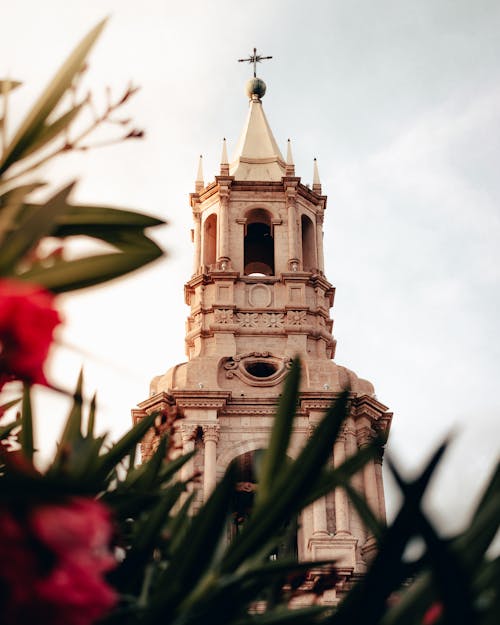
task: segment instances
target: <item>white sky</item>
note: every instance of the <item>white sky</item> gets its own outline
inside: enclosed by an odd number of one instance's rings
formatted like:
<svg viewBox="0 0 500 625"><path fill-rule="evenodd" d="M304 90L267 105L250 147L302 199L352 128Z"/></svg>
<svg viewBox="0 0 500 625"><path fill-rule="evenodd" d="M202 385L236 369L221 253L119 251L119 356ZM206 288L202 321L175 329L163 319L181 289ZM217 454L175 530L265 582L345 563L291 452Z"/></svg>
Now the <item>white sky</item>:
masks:
<svg viewBox="0 0 500 625"><path fill-rule="evenodd" d="M88 394L98 388L100 427L116 436L130 426L130 408L147 397L150 378L185 360L183 285L192 272L189 195L193 190L198 154L204 154L205 182L218 173L222 137L227 137L229 152L234 148L248 108L242 88L252 69L235 61L257 47L260 53L275 57L258 68L268 87L263 106L283 153L290 136L298 175L310 184L313 158L317 156L324 191L329 197L325 228L326 275L337 288L334 311L337 361L374 382L378 397L395 412L389 450L408 471L417 468L446 433L455 431L455 440L443 464L429 503L447 531L460 526L498 454L500 399L498 390L500 345L497 334L500 291L500 186L498 168L500 145L500 5L494 0L401 0L234 1L78 0L18 0L2 7L0 73L26 82L13 98L13 121L19 119L78 40L107 13L113 16L92 54L87 81L100 101L107 84L118 94L131 79L142 88L126 110L147 133L147 139L61 159L43 174L57 186L79 177L75 200L134 208L169 220L169 226L153 234L169 252L169 257L131 278L64 298L65 341L80 348L76 351L60 348L54 352L52 375L60 383L72 388L82 362L85 367ZM60 429L64 407L50 396L41 399L39 443L45 449L54 444ZM390 511L397 500L388 481Z"/></svg>

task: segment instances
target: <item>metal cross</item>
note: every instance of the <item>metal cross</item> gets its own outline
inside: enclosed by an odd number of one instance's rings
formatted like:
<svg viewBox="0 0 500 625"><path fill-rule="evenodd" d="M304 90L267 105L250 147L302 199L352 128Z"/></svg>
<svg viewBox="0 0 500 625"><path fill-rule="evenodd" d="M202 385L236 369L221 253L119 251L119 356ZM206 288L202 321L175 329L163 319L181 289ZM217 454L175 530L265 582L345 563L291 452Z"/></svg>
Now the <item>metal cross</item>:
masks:
<svg viewBox="0 0 500 625"><path fill-rule="evenodd" d="M246 62L253 63L254 67L254 73L253 71L254 79L256 76L256 65L257 63L262 61L263 60L271 59L274 57L270 56L265 56L257 55L257 51L255 47L253 50L253 55L250 55L249 58L242 59L238 59L238 62Z"/></svg>

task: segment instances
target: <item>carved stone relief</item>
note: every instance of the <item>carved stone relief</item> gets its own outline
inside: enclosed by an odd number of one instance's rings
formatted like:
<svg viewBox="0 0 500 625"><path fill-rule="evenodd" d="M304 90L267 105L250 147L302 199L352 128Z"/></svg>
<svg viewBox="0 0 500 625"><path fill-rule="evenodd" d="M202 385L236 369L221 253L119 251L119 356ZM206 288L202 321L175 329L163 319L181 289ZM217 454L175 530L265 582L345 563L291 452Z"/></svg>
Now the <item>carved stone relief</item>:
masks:
<svg viewBox="0 0 500 625"><path fill-rule="evenodd" d="M272 299L272 293L271 289L267 286L263 284L258 284L250 286L248 293L248 299L250 306L255 307L267 307L271 305Z"/></svg>

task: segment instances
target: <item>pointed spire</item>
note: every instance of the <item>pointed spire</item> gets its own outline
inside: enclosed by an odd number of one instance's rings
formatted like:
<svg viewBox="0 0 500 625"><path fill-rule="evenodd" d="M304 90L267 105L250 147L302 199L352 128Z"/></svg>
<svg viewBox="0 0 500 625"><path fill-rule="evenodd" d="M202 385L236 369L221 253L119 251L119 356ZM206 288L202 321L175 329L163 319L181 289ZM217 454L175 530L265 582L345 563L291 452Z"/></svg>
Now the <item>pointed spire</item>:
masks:
<svg viewBox="0 0 500 625"><path fill-rule="evenodd" d="M321 194L321 185L318 168L317 161L316 157L314 160L313 179L313 183L312 187L313 191L319 194Z"/></svg>
<svg viewBox="0 0 500 625"><path fill-rule="evenodd" d="M263 110L261 99L252 97L250 102L248 115L242 132L234 153L230 167L230 173L237 180L268 181L280 181L285 174L286 164L277 144Z"/></svg>
<svg viewBox="0 0 500 625"><path fill-rule="evenodd" d="M289 138L287 141L287 147L286 170L286 176L294 176L295 174L295 167L294 165L291 145L291 141Z"/></svg>
<svg viewBox="0 0 500 625"><path fill-rule="evenodd" d="M229 175L229 164L227 150L226 140L227 139L223 138L223 142L221 160L221 167L220 169L221 175Z"/></svg>
<svg viewBox="0 0 500 625"><path fill-rule="evenodd" d="M195 190L197 193L204 189L203 168L203 158L200 154L199 161L197 175L195 182Z"/></svg>

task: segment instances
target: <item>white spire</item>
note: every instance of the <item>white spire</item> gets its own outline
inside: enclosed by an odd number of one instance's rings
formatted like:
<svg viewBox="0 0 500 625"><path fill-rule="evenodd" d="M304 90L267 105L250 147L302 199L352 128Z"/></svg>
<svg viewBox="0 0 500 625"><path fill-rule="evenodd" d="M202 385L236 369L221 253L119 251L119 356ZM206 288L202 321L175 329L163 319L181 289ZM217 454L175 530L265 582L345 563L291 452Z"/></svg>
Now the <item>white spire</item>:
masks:
<svg viewBox="0 0 500 625"><path fill-rule="evenodd" d="M221 160L221 175L229 175L229 163L227 151L226 139L224 138L223 137L223 142Z"/></svg>
<svg viewBox="0 0 500 625"><path fill-rule="evenodd" d="M249 111L246 122L237 145L230 167L230 173L237 180L268 181L279 181L286 173L286 165L269 125L263 110L261 99L252 96L249 106Z"/></svg>
<svg viewBox="0 0 500 625"><path fill-rule="evenodd" d="M286 175L289 176L294 176L295 174L295 167L294 165L291 145L291 141L289 138L287 141L287 147L286 170Z"/></svg>
<svg viewBox="0 0 500 625"><path fill-rule="evenodd" d="M313 179L313 183L312 187L313 191L317 192L317 193L321 194L321 185L318 168L317 161L316 157L315 159L314 157Z"/></svg>
<svg viewBox="0 0 500 625"><path fill-rule="evenodd" d="M200 154L199 161L197 175L195 182L195 190L197 193L200 191L204 188L203 169L203 158Z"/></svg>

